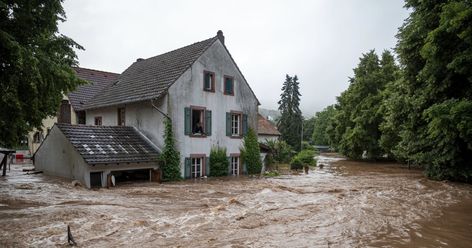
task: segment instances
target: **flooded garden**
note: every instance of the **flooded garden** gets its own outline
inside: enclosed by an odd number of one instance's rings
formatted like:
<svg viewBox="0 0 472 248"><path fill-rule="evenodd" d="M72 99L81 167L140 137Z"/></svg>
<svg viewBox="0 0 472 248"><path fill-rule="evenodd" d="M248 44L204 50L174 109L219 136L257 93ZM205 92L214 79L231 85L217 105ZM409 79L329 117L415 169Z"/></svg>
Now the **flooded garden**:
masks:
<svg viewBox="0 0 472 248"><path fill-rule="evenodd" d="M6 178L0 178L0 247L67 247L67 228L68 224L79 247L258 247L469 247L472 242L472 189L470 185L428 180L419 170L412 170L397 164L378 164L350 161L332 156L320 156L317 161L325 166L300 175L286 175L263 179L243 177L211 178L161 184L151 183L134 183L110 189L89 190L81 187L75 187L68 181L39 174L29 175L22 171L23 165L13 165Z"/></svg>

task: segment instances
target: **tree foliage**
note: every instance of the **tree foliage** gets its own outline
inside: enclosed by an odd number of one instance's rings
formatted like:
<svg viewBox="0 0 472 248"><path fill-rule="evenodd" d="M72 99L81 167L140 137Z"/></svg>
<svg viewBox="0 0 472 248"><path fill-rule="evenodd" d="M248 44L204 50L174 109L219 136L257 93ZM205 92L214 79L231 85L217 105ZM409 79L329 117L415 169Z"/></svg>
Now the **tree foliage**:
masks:
<svg viewBox="0 0 472 248"><path fill-rule="evenodd" d="M396 50L403 68L403 79L398 87L404 94L397 102L404 102L405 111L399 113L405 115L404 121L400 126L400 138L394 148L397 157L425 166L430 177L440 179L452 179L472 182L472 172L470 162L472 158L472 142L466 131L472 124L472 114L470 110L472 99L472 2L464 0L446 1L416 1L408 0L405 5L412 9L412 13L401 28L397 37L399 39Z"/></svg>
<svg viewBox="0 0 472 248"><path fill-rule="evenodd" d="M425 167L427 176L437 179L446 179L472 182L472 169L470 163L472 159L472 11L472 2L465 0L429 1L407 0L406 7L412 10L409 17L397 34L398 42L395 50L399 57L400 71L395 64L392 56L384 53L380 62L376 64L374 55L370 52L362 58L349 87L338 99L333 120L327 129L330 141L342 152L350 157L359 158L360 152L367 151L368 157L387 156L400 161L405 161Z"/></svg>
<svg viewBox="0 0 472 248"><path fill-rule="evenodd" d="M181 179L180 168L180 153L176 150L175 145L175 140L173 132L172 123L170 119L166 118L164 122L165 126L164 141L164 147L163 151L161 155L161 159L164 163L162 170L163 172L163 179L167 181L173 181Z"/></svg>
<svg viewBox="0 0 472 248"><path fill-rule="evenodd" d="M303 141L305 141L309 143L312 143L313 131L314 129L315 117L311 117L311 118L303 120ZM303 150L303 147L302 148Z"/></svg>
<svg viewBox="0 0 472 248"><path fill-rule="evenodd" d="M334 116L335 112L334 106L330 105L321 111L316 113L315 116L313 120L313 127L312 138L313 144L318 145L329 145L330 141L329 142L328 128L330 125L331 120Z"/></svg>
<svg viewBox="0 0 472 248"><path fill-rule="evenodd" d="M76 77L72 67L78 64L74 48L84 49L71 39L58 33L58 21L65 22L65 13L60 0L42 1L14 0L0 2L0 130L1 135L0 146L13 146L33 128L41 128L42 120L48 116L56 116L63 94L70 92L78 85L84 82Z"/></svg>
<svg viewBox="0 0 472 248"><path fill-rule="evenodd" d="M227 176L228 174L229 161L226 154L228 149L219 147L213 147L210 152L210 176L218 177L219 176Z"/></svg>
<svg viewBox="0 0 472 248"><path fill-rule="evenodd" d="M244 137L243 141L243 145L240 149L242 161L246 164L248 174L256 174L261 173L262 167L262 163L260 155L260 149L256 133L251 127L247 133Z"/></svg>
<svg viewBox="0 0 472 248"><path fill-rule="evenodd" d="M387 84L396 80L398 76L398 67L395 65L393 55L388 51L383 52L381 60L373 50L361 56L358 66L354 70L354 77L350 79L350 83L349 88L338 97L337 112L334 116L334 122L336 127L333 133L336 147L340 152L351 158L360 159L364 155L371 159L379 158L385 153L379 143L381 135L379 128L383 120L383 114L381 110L382 92Z"/></svg>
<svg viewBox="0 0 472 248"><path fill-rule="evenodd" d="M281 112L281 116L278 122L278 130L280 131L282 140L286 141L292 148L298 151L301 149L301 130L303 123L303 118L299 107L300 103L300 97L298 77L296 75L293 77L286 75L286 79L283 85L282 89L281 98L278 103L279 105L279 111Z"/></svg>

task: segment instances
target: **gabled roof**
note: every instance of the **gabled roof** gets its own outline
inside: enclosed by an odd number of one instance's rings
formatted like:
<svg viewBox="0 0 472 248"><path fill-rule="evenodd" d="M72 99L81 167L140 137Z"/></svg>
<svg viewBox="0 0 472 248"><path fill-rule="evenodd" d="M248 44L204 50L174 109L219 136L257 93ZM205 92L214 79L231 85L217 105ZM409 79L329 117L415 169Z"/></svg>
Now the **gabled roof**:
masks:
<svg viewBox="0 0 472 248"><path fill-rule="evenodd" d="M88 84L82 85L78 87L75 91L69 93L68 97L73 108L77 111L82 110L86 103L105 88L109 86L118 80L119 74L115 73L83 68L78 67L74 67L75 72L79 78L89 82Z"/></svg>
<svg viewBox="0 0 472 248"><path fill-rule="evenodd" d="M218 31L217 36L156 56L146 59L139 59L124 71L116 82L110 85L95 96L86 104L85 109L90 109L122 104L153 99L158 98L164 94L171 85L188 69L192 66L195 62L215 41L220 40L237 69L247 83L245 78L226 47L224 43L224 37L222 31ZM248 86L259 104L258 100L250 86Z"/></svg>
<svg viewBox="0 0 472 248"><path fill-rule="evenodd" d="M147 141L142 134L133 127L127 126L97 126L75 125L59 123L55 124L72 144L76 150L84 159L88 165L103 164L132 163L145 162L154 162L158 161L159 153L156 148Z"/></svg>
<svg viewBox="0 0 472 248"><path fill-rule="evenodd" d="M281 134L274 125L263 116L260 114L258 114L258 134L261 135L269 135L280 136Z"/></svg>
<svg viewBox="0 0 472 248"><path fill-rule="evenodd" d="M87 109L114 105L158 98L162 94L219 38L216 36L211 38L150 58L141 60L139 59L135 62L121 74L118 81L99 94L86 105Z"/></svg>

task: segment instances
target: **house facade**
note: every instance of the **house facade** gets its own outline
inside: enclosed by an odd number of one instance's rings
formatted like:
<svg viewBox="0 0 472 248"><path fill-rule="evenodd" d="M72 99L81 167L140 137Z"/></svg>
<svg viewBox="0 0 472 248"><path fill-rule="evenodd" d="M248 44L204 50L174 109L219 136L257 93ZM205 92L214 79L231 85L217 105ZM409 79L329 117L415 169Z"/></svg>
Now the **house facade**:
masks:
<svg viewBox="0 0 472 248"><path fill-rule="evenodd" d="M123 126L133 126L159 148L164 147L164 119L169 118L172 122L177 148L180 153L181 176L187 178L196 178L209 175L209 157L211 148L217 146L226 148L230 162L229 174L238 175L246 172L240 158L240 149L243 135L251 128L257 131L259 102L225 45L223 33L219 31L215 37L160 55L146 59L139 59L121 74L118 80L92 98L83 107L86 125Z"/></svg>

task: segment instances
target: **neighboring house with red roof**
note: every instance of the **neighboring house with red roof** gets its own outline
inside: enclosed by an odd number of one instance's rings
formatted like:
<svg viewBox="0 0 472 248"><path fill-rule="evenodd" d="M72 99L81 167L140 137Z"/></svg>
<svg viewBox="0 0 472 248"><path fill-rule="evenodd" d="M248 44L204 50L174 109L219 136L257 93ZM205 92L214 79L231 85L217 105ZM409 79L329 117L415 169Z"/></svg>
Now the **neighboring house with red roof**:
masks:
<svg viewBox="0 0 472 248"><path fill-rule="evenodd" d="M224 34L219 30L216 36L148 59L138 59L114 80L107 81L100 89L89 88L69 94L69 102L78 116L79 124L85 119L85 127L67 127L72 133L77 132L101 133L100 129L92 130L92 126L129 126L134 128L138 134L158 151L164 147L164 119L169 118L172 122L177 149L180 153L180 166L182 178L197 178L210 175L209 158L211 148L217 146L226 148L230 162L228 169L228 175L237 175L246 173L246 169L240 158L240 148L243 143L243 135L251 128L257 131L259 101L226 47ZM102 145L90 146L85 142L87 152L93 154L107 153L110 158L109 166L85 170L85 177L92 177L92 173L100 173L102 186L117 165L113 164L119 148L112 144L110 148ZM38 150L38 154L49 154L52 158L43 155L39 162L46 172L50 162L59 155L46 151L50 148L59 146L50 144L44 147L44 151ZM129 156L140 151L132 148L134 144L125 144L127 152L121 156ZM57 127L56 137L63 137L64 129ZM74 136L66 136L68 143L73 143ZM97 136L86 142L93 143ZM58 119L63 122L60 114Z"/></svg>
<svg viewBox="0 0 472 248"><path fill-rule="evenodd" d="M269 140L275 141L279 139L281 135L281 134L277 129L275 125L270 122L270 121L260 114L258 114L258 139L259 143L264 143Z"/></svg>
<svg viewBox="0 0 472 248"><path fill-rule="evenodd" d="M29 133L28 138L28 145L30 153L34 154L54 124L58 122L62 123L77 124L85 124L86 115L83 107L89 100L106 87L115 82L120 74L77 67L73 67L78 77L88 82L88 84L81 85L74 91L64 96L59 109L57 116L47 118L43 120L42 130L35 130Z"/></svg>

